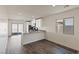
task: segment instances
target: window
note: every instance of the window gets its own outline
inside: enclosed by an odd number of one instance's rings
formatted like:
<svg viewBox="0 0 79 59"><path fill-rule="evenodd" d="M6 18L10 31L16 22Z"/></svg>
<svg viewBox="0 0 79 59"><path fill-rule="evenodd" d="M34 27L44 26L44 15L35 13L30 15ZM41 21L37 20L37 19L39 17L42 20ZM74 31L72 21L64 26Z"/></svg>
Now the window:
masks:
<svg viewBox="0 0 79 59"><path fill-rule="evenodd" d="M36 26L36 20L34 18L31 22L32 27L33 26Z"/></svg>
<svg viewBox="0 0 79 59"><path fill-rule="evenodd" d="M26 21L25 24L25 32L28 33L29 33L29 25L32 25L31 21Z"/></svg>
<svg viewBox="0 0 79 59"><path fill-rule="evenodd" d="M58 33L63 33L63 20L57 20L56 23L57 30L56 28L57 32Z"/></svg>
<svg viewBox="0 0 79 59"><path fill-rule="evenodd" d="M63 32L63 33L68 34L74 34L74 26L73 21L73 17L68 17L70 18L65 18L64 20L64 24L63 24L64 26L63 29L64 27Z"/></svg>
<svg viewBox="0 0 79 59"><path fill-rule="evenodd" d="M39 30L41 27L41 19L36 19L38 20L33 19L31 22L31 25L34 26L36 26Z"/></svg>
<svg viewBox="0 0 79 59"><path fill-rule="evenodd" d="M39 30L41 27L41 19L37 19L39 20L36 20L36 26Z"/></svg>
<svg viewBox="0 0 79 59"><path fill-rule="evenodd" d="M73 17L68 17L70 18L66 18L63 20L56 20L56 27L57 33L61 33L68 34L74 34L74 28Z"/></svg>

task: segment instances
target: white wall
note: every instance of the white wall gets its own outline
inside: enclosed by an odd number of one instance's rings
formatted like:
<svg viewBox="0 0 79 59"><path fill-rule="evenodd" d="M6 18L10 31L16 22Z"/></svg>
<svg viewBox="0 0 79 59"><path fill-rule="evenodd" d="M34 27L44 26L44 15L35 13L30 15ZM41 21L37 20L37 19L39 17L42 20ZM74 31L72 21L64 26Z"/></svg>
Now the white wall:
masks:
<svg viewBox="0 0 79 59"><path fill-rule="evenodd" d="M75 49L79 51L79 8L78 8L71 10L60 13L48 16L43 18L42 23L42 29L46 30L47 32L47 39L54 42L58 43L71 48ZM60 34L56 33L56 19L62 20L60 19L63 19L68 17L74 17L74 35Z"/></svg>
<svg viewBox="0 0 79 59"><path fill-rule="evenodd" d="M6 23L7 25L5 25L7 29L6 30L6 34L0 34L0 54L3 53L7 52L6 51L7 43L8 37L8 21L7 10L6 6L0 6L0 22ZM1 28L1 27L0 26L0 28Z"/></svg>

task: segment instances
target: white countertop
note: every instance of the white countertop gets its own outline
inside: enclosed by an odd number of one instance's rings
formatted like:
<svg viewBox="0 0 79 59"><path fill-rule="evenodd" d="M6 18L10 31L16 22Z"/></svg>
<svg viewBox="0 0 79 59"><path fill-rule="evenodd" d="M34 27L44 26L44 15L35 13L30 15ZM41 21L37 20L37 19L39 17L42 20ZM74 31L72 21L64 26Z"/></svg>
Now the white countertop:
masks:
<svg viewBox="0 0 79 59"><path fill-rule="evenodd" d="M36 31L32 31L27 33L23 33L23 35L28 34L38 33L41 32L46 32L43 30L40 30Z"/></svg>

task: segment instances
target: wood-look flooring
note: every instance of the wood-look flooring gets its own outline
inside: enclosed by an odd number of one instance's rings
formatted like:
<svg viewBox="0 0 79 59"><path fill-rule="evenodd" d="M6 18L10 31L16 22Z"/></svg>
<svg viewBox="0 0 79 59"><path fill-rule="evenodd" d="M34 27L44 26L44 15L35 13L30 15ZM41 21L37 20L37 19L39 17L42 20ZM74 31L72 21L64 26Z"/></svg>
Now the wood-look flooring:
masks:
<svg viewBox="0 0 79 59"><path fill-rule="evenodd" d="M49 41L47 40L42 40L35 42L22 46L21 43L21 35L15 35L17 36L13 36L9 39L6 52L8 54L73 54L77 53L71 50L66 49Z"/></svg>

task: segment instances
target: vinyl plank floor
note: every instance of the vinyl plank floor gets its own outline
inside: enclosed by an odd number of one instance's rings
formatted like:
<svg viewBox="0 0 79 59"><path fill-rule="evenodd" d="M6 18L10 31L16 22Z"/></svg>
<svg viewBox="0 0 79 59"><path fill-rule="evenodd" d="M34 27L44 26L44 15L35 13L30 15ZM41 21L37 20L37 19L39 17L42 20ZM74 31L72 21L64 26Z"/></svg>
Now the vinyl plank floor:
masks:
<svg viewBox="0 0 79 59"><path fill-rule="evenodd" d="M62 47L50 42L51 41L46 40L42 40L35 42L22 46L21 43L21 35L18 35L10 37L8 43L6 53L9 54L75 54L75 52L73 51L71 51Z"/></svg>

